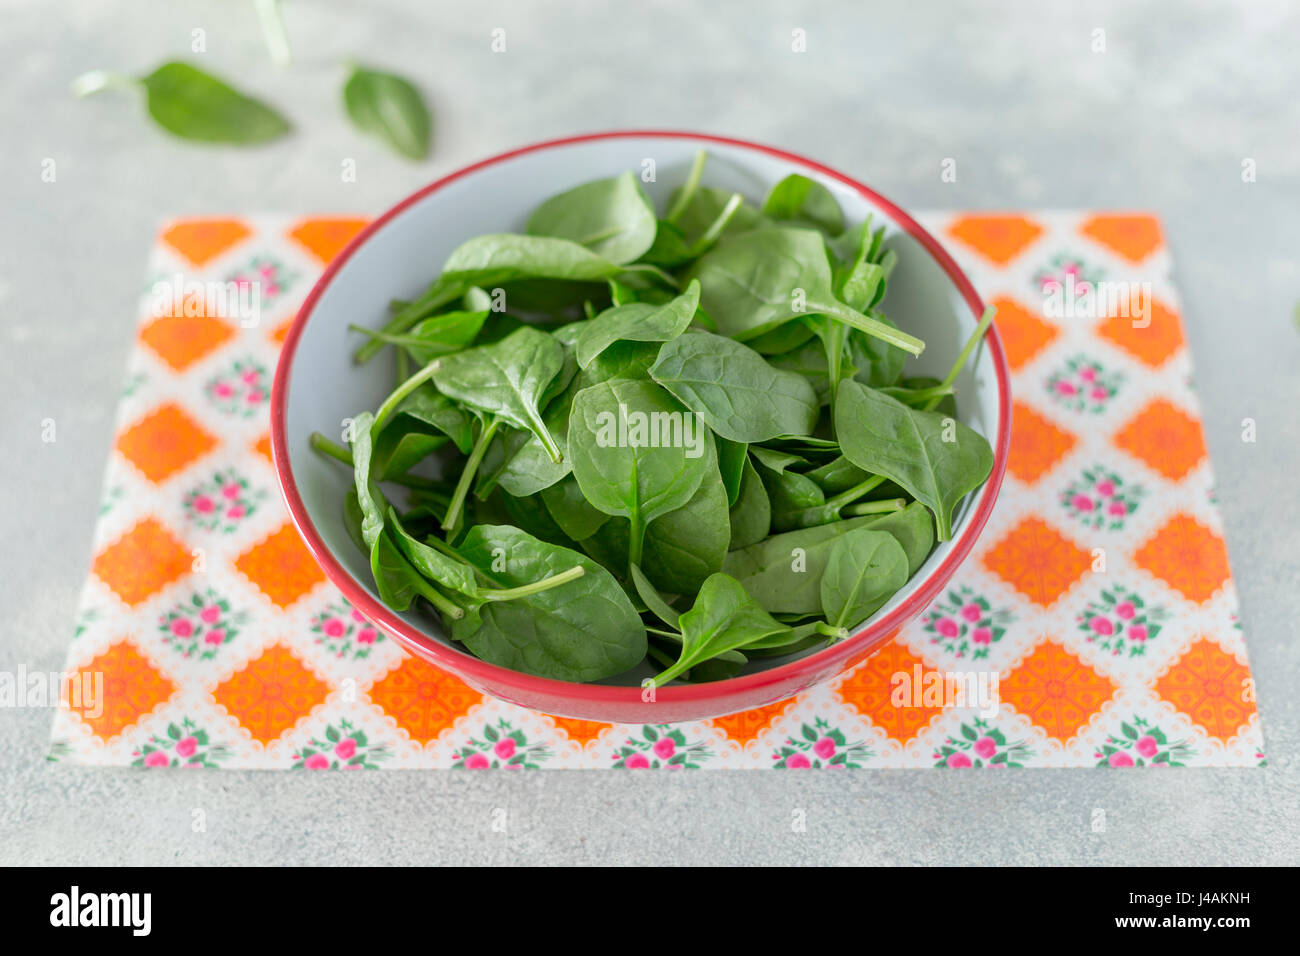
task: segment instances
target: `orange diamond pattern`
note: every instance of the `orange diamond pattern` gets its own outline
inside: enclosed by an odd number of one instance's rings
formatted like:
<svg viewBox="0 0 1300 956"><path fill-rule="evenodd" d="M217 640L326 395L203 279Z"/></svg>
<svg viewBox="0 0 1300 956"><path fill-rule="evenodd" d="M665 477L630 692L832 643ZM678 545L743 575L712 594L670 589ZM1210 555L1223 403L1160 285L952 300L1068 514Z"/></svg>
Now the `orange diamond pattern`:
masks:
<svg viewBox="0 0 1300 956"><path fill-rule="evenodd" d="M328 264L360 232L367 226L369 220L358 218L315 218L301 221L289 231L288 235L309 251L324 264Z"/></svg>
<svg viewBox="0 0 1300 956"><path fill-rule="evenodd" d="M1132 263L1141 262L1163 242L1159 224L1154 217L1146 215L1098 215L1087 220L1079 227L1081 232L1111 249Z"/></svg>
<svg viewBox="0 0 1300 956"><path fill-rule="evenodd" d="M919 668L924 672L924 663L899 642L893 641L846 678L835 689L835 693L842 701L850 703L895 741L905 744L930 724L931 720L943 711L943 707L925 706L896 706L892 700L895 688L894 674L906 674L911 680Z"/></svg>
<svg viewBox="0 0 1300 956"><path fill-rule="evenodd" d="M1224 542L1217 534L1188 515L1180 514L1172 518L1143 545L1135 555L1135 563L1166 583L1191 601L1202 603L1212 597L1228 579L1230 571Z"/></svg>
<svg viewBox="0 0 1300 956"><path fill-rule="evenodd" d="M270 337L271 341L278 347L282 347L293 324L295 316L291 316L276 326L272 331Z"/></svg>
<svg viewBox="0 0 1300 956"><path fill-rule="evenodd" d="M231 248L250 235L252 231L242 222L236 219L206 218L177 221L164 232L161 239L195 266L202 266Z"/></svg>
<svg viewBox="0 0 1300 956"><path fill-rule="evenodd" d="M152 482L160 482L191 463L216 446L217 440L192 418L179 405L168 403L159 407L123 432L118 439L116 449L139 471Z"/></svg>
<svg viewBox="0 0 1300 956"><path fill-rule="evenodd" d="M1038 645L1030 656L999 681L999 697L1062 743L1074 737L1114 694L1116 686L1110 679L1097 673L1054 641L1048 640Z"/></svg>
<svg viewBox="0 0 1300 956"><path fill-rule="evenodd" d="M454 677L414 657L409 657L368 689L369 699L381 708L414 740L423 743L431 742L474 706L483 700L483 695Z"/></svg>
<svg viewBox="0 0 1300 956"><path fill-rule="evenodd" d="M995 264L1006 265L1021 252L1043 232L1042 227L1028 218L1018 215L972 215L960 217L951 224L948 230L949 234L980 253Z"/></svg>
<svg viewBox="0 0 1300 956"><path fill-rule="evenodd" d="M1200 424L1166 399L1158 398L1150 403L1115 435L1114 444L1143 462L1153 470L1171 480L1180 480L1206 457L1206 450Z"/></svg>
<svg viewBox="0 0 1300 956"><path fill-rule="evenodd" d="M997 309L994 321L1004 346L1011 369L1017 371L1061 334L1058 329L1023 307L1016 301L1007 297L998 297L990 303Z"/></svg>
<svg viewBox="0 0 1300 956"><path fill-rule="evenodd" d="M1054 603L1088 572L1091 562L1089 553L1078 547L1045 522L1035 516L1023 520L984 556L985 566L1034 603L1047 607Z"/></svg>
<svg viewBox="0 0 1300 956"><path fill-rule="evenodd" d="M712 719L712 724L725 732L728 737L744 745L754 740L792 705L792 700L784 700L764 707Z"/></svg>
<svg viewBox="0 0 1300 956"><path fill-rule="evenodd" d="M1153 368L1160 366L1181 348L1184 343L1180 317L1153 297L1150 302L1149 324L1135 328L1133 316L1115 315L1098 328L1099 334Z"/></svg>
<svg viewBox="0 0 1300 956"><path fill-rule="evenodd" d="M1008 461L1008 469L1015 478L1032 485L1077 445L1077 438L1039 414L1026 404L1013 401L1012 430Z"/></svg>
<svg viewBox="0 0 1300 956"><path fill-rule="evenodd" d="M213 698L250 733L254 739L265 745L277 739L327 698L330 688L307 668L285 647L277 643L271 646L216 688Z"/></svg>
<svg viewBox="0 0 1300 956"><path fill-rule="evenodd" d="M67 696L69 691L66 687L64 700L97 737L106 741L143 719L171 698L178 688L126 639L114 644L75 673L74 679L80 698ZM97 700L92 697L98 678L102 678L102 696Z"/></svg>
<svg viewBox="0 0 1300 956"><path fill-rule="evenodd" d="M286 524L238 557L234 563L236 568L247 577L274 603L282 608L287 608L309 592L325 579L323 572L307 550L296 530L290 523Z"/></svg>
<svg viewBox="0 0 1300 956"><path fill-rule="evenodd" d="M151 517L141 521L100 553L93 561L92 572L128 605L135 606L192 570L191 554L160 522Z"/></svg>
<svg viewBox="0 0 1300 956"><path fill-rule="evenodd" d="M156 319L143 328L140 335L142 341L176 372L182 372L233 337L236 331L230 324L215 316L207 314L205 305L189 298L189 304Z"/></svg>
<svg viewBox="0 0 1300 956"><path fill-rule="evenodd" d="M553 720L557 728L562 729L570 739L575 741L584 747L591 742L599 738L600 734L613 725L605 723L548 715Z"/></svg>
<svg viewBox="0 0 1300 956"><path fill-rule="evenodd" d="M1256 712L1249 669L1211 640L1203 638L1187 650L1155 684L1156 692L1189 717L1210 735L1226 742L1248 725L1250 717Z"/></svg>
<svg viewBox="0 0 1300 956"><path fill-rule="evenodd" d="M255 452L263 456L269 464L274 464L270 436L268 432L258 439L252 447Z"/></svg>

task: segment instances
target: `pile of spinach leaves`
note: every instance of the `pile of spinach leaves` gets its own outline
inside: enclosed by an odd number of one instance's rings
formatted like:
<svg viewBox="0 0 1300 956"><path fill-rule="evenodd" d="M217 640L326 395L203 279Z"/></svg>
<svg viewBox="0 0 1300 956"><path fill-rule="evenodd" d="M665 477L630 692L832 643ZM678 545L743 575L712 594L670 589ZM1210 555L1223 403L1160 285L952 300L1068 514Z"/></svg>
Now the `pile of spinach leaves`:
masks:
<svg viewBox="0 0 1300 956"><path fill-rule="evenodd" d="M354 488L343 504L348 529L369 560L379 594L396 611L417 604L439 614L450 637L484 660L534 675L580 682L634 676L649 663L657 682L733 677L754 659L796 653L846 637L901 589L950 530L954 510L990 473L993 455L984 437L955 419L954 381L993 318L987 312L943 381L905 375L905 360L925 347L879 310L896 256L870 221L850 227L828 188L796 173L778 183L761 205L702 184L703 153L661 214L632 173L581 185L540 204L523 233L478 236L457 247L425 294L396 303L383 330L367 331L355 358L364 362L389 345L396 349L397 385L377 411L357 414L346 449L317 434L315 447L353 468Z"/></svg>

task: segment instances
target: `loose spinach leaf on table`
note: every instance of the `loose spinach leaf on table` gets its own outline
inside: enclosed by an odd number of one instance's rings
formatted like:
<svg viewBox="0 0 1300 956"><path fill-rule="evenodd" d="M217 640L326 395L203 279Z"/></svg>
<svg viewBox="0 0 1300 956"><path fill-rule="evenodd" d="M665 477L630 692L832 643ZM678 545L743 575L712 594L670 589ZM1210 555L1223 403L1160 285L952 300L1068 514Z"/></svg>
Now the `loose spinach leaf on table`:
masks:
<svg viewBox="0 0 1300 956"><path fill-rule="evenodd" d="M432 124L429 113L419 92L407 79L392 73L354 66L343 90L344 103L348 116L358 129L383 141L401 155L414 160L424 159L428 154Z"/></svg>

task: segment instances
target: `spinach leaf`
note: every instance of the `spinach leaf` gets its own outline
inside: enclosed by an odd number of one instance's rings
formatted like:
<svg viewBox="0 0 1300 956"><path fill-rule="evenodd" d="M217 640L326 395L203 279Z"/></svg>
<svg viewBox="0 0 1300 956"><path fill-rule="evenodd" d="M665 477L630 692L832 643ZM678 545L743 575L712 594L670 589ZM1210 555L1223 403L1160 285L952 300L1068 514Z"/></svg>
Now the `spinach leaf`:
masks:
<svg viewBox="0 0 1300 956"><path fill-rule="evenodd" d="M831 192L824 185L800 174L791 174L780 181L771 189L763 203L762 213L772 219L793 221L814 226L833 236L842 232L844 228L843 212Z"/></svg>
<svg viewBox="0 0 1300 956"><path fill-rule="evenodd" d="M428 154L431 129L431 119L419 91L407 80L395 74L354 66L343 90L344 103L348 116L358 129L383 141L401 155L414 160L424 159Z"/></svg>
<svg viewBox="0 0 1300 956"><path fill-rule="evenodd" d="M730 548L735 549L743 548L763 540L771 532L771 509L768 495L757 471L751 461L746 458L738 497L729 510L730 534Z"/></svg>
<svg viewBox="0 0 1300 956"><path fill-rule="evenodd" d="M491 287L509 282L532 278L576 280L582 282L601 282L619 275L625 271L624 267L609 261L578 243L560 238L511 234L489 234L470 239L454 250L444 264L439 284L460 289L473 285Z"/></svg>
<svg viewBox="0 0 1300 956"><path fill-rule="evenodd" d="M569 449L575 476L582 491L593 506L607 514L629 518L630 526L629 563L640 563L646 525L655 518L683 506L692 497L710 470L716 468L710 440L701 427L671 395L656 384L618 378L582 389L574 399L569 426ZM687 441L691 436L698 440L693 444Z"/></svg>
<svg viewBox="0 0 1300 956"><path fill-rule="evenodd" d="M822 609L828 624L837 628L853 628L864 622L907 582L909 575L907 556L895 537L883 531L861 528L840 536L832 544L820 585Z"/></svg>
<svg viewBox="0 0 1300 956"><path fill-rule="evenodd" d="M419 322L404 334L391 334L378 332L354 325L348 327L369 336L378 343L395 345L404 348L419 364L427 364L438 356L461 350L469 345L478 334L490 312L484 311L469 312L463 311L453 311L432 316Z"/></svg>
<svg viewBox="0 0 1300 956"><path fill-rule="evenodd" d="M174 61L164 64L138 80L101 71L85 74L74 82L73 91L79 96L89 95L108 88L141 85L145 91L148 112L155 123L176 137L204 142L243 145L259 144L279 138L290 131L290 124L280 113L264 103L237 91L221 80L184 62Z"/></svg>
<svg viewBox="0 0 1300 956"><path fill-rule="evenodd" d="M666 342L649 374L698 415L719 435L734 442L757 443L785 435L809 434L816 424L820 408L810 383L796 374L773 369L756 352L739 342L707 332L694 332Z"/></svg>
<svg viewBox="0 0 1300 956"><path fill-rule="evenodd" d="M570 539L580 542L594 534L607 522L611 520L611 516L593 507L584 496L575 478L571 474L560 481L543 489L540 494L544 505L556 523Z"/></svg>
<svg viewBox="0 0 1300 956"><path fill-rule="evenodd" d="M618 341L663 342L679 337L690 324L697 310L699 301L699 282L691 282L685 292L662 305L654 305L638 302L616 306L601 313L587 323L577 337L576 351L578 366L585 368L608 347Z"/></svg>
<svg viewBox="0 0 1300 956"><path fill-rule="evenodd" d="M562 452L545 426L538 405L543 392L560 371L563 364L562 346L551 336L530 327L523 327L498 342L448 355L432 377L439 391L463 405L535 434L555 463L563 460Z"/></svg>
<svg viewBox="0 0 1300 956"><path fill-rule="evenodd" d="M615 676L637 665L646 656L645 628L623 589L605 569L574 550L546 543L511 526L475 525L456 551L481 574L502 588L522 587L575 566L583 568L582 576L561 585L511 600L485 602L475 614L452 622L451 634L481 659L528 674L560 680L589 681Z"/></svg>
<svg viewBox="0 0 1300 956"><path fill-rule="evenodd" d="M846 457L864 470L891 479L934 512L940 542L951 538L951 514L961 499L988 479L994 459L987 441L972 429L950 417L937 413L912 409L890 397L850 379L840 383L834 423Z"/></svg>
<svg viewBox="0 0 1300 956"><path fill-rule="evenodd" d="M866 315L837 300L832 293L832 276L823 238L817 231L795 228L764 228L728 237L695 263L687 277L700 280L702 308L714 319L720 332L740 341L756 337L805 314L822 313L918 355L925 343Z"/></svg>
<svg viewBox="0 0 1300 956"><path fill-rule="evenodd" d="M436 428L451 439L462 453L468 453L473 445L473 416L457 405L430 384L416 389L397 406L396 416L406 416Z"/></svg>
<svg viewBox="0 0 1300 956"><path fill-rule="evenodd" d="M649 249L654 241L657 224L653 209L635 174L629 171L615 177L586 183L544 201L528 220L527 231L530 235L561 238L581 245L610 262L621 264L633 262Z"/></svg>
<svg viewBox="0 0 1300 956"><path fill-rule="evenodd" d="M739 496L745 467L748 460L748 447L746 443L736 442L717 436L716 440L720 477L726 492L729 507L735 504Z"/></svg>
<svg viewBox="0 0 1300 956"><path fill-rule="evenodd" d="M691 610L680 615L679 622L683 640L680 659L655 678L655 685L662 685L696 664L726 652L741 649L752 644L761 646L764 641L785 636L792 629L772 618L746 591L740 582L726 574L720 573L710 576L704 583Z"/></svg>

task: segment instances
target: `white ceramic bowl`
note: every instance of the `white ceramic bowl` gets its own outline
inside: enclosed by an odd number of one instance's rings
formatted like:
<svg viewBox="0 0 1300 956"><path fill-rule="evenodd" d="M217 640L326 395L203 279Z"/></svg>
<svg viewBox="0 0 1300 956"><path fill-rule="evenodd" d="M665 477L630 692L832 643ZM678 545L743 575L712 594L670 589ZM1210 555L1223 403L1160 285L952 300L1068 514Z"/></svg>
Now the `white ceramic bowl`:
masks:
<svg viewBox="0 0 1300 956"><path fill-rule="evenodd" d="M547 713L612 722L668 722L720 715L775 702L832 677L870 655L937 596L974 543L989 516L1005 470L1010 433L1009 376L1001 344L993 329L956 382L960 418L988 439L995 453L992 475L957 511L952 539L939 545L911 581L846 641L795 659L772 659L729 681L660 688L652 701L644 700L640 687L569 683L524 675L479 660L444 638L436 621L418 612L395 614L379 601L366 563L345 532L340 506L352 480L348 470L316 454L308 444L313 430L337 437L345 419L379 404L393 386L392 350L363 366L353 365L352 352L362 341L347 325L382 326L391 298L413 298L430 283L447 255L464 240L483 233L522 231L527 215L541 200L586 181L653 164L655 176L645 187L661 210L671 189L682 181L697 149L710 152L704 182L761 200L772 184L794 171L822 182L837 198L852 224L871 214L899 255L883 308L898 325L928 343L922 357L909 363L909 374L944 375L984 310L977 293L943 248L907 214L869 188L810 160L756 144L693 133L629 131L591 135L537 144L471 165L421 190L378 218L334 261L311 292L286 339L275 379L272 403L272 448L282 491L298 530L330 579L359 610L415 654L485 692Z"/></svg>

